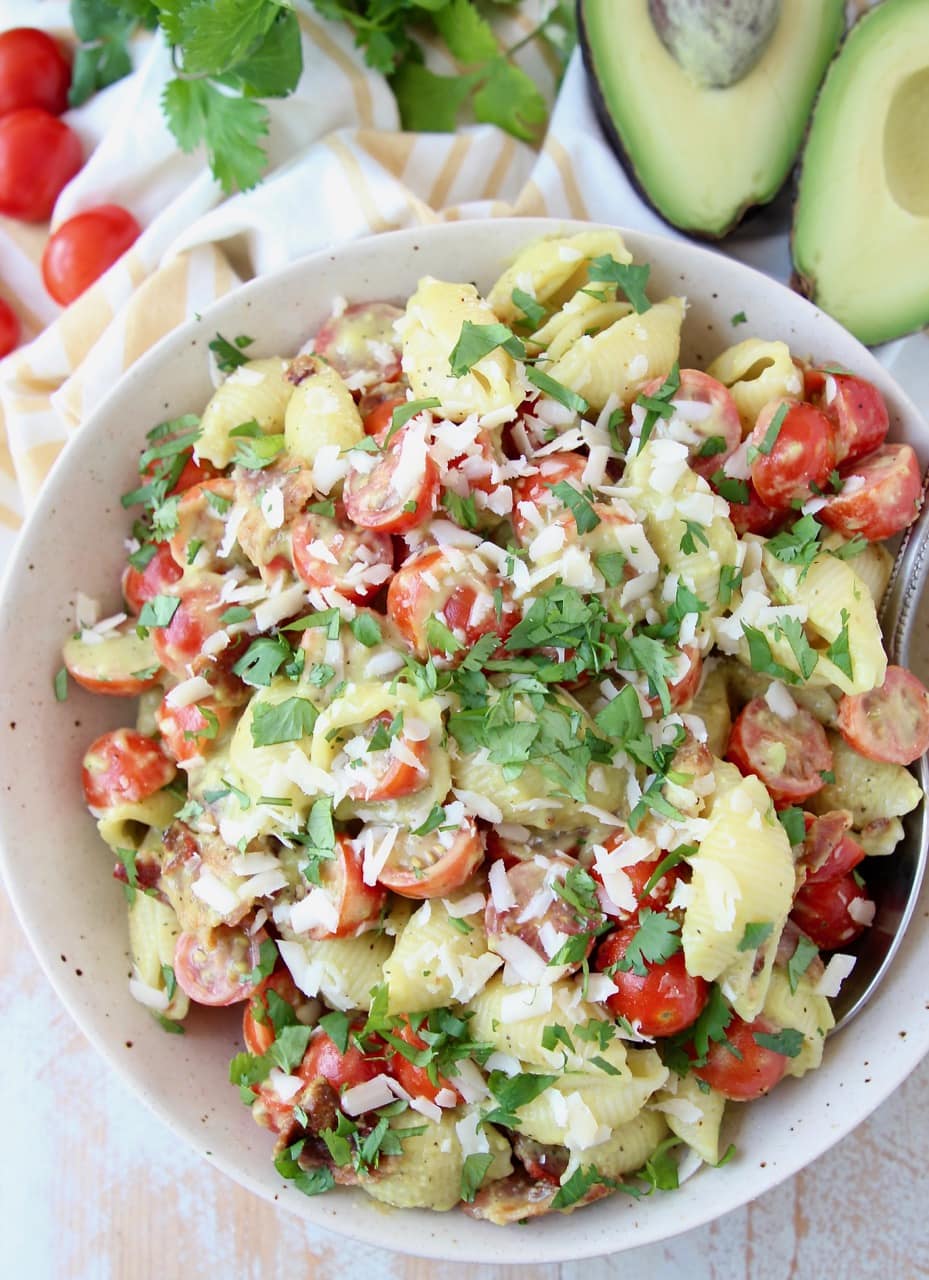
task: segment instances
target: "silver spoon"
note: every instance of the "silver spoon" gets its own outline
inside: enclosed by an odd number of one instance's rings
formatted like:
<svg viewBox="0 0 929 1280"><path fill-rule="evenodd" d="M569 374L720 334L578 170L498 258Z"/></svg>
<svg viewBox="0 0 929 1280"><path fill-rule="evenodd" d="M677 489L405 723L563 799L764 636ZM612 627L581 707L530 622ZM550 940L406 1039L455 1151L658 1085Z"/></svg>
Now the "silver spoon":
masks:
<svg viewBox="0 0 929 1280"><path fill-rule="evenodd" d="M837 1030L848 1024L874 993L891 965L916 908L929 856L929 802L924 801L915 812L904 818L905 837L891 855L868 859L868 889L877 906L874 922L861 939L857 951L857 964L833 1002ZM921 652L918 643L919 604L929 573L929 472L923 484L923 503L919 516L903 538L892 568L891 576L879 610L889 661L904 666L914 666L925 682L929 677L929 653ZM929 791L929 763L925 756L915 765L923 791Z"/></svg>

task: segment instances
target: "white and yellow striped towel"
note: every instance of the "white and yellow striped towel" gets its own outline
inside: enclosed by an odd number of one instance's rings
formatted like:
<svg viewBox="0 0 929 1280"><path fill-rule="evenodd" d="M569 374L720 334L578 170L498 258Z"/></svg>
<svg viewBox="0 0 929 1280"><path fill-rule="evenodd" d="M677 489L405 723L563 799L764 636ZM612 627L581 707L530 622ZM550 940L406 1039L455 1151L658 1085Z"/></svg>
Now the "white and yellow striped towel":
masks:
<svg viewBox="0 0 929 1280"><path fill-rule="evenodd" d="M159 338L241 281L332 243L418 223L522 214L582 218L673 234L640 200L600 133L590 105L580 60L576 54L559 94L544 142L539 152L490 126L470 125L454 135L402 133L393 97L383 78L366 67L346 27L324 21L305 0L297 0L305 60L302 80L291 98L270 102L269 170L255 190L224 199L201 154L183 155L163 122L159 104L162 87L172 72L169 52L159 39L143 37L136 46L136 70L65 117L81 136L89 161L58 199L51 226L91 206L111 201L129 208L145 229L133 248L75 304L63 311L44 292L38 265L48 229L0 219L0 295L12 302L31 341L0 363L0 557L8 552L17 529L64 442L128 367ZM785 235L776 217L758 220L725 249L784 279L789 266ZM70 26L65 0L0 0L0 29L28 23L64 35ZM888 358L929 406L929 362L925 336L888 347ZM528 0L516 11L501 9L496 28L502 47L510 47L531 31L551 0ZM552 101L558 65L551 51L530 41L518 58ZM438 49L430 65L448 75L456 68Z"/></svg>

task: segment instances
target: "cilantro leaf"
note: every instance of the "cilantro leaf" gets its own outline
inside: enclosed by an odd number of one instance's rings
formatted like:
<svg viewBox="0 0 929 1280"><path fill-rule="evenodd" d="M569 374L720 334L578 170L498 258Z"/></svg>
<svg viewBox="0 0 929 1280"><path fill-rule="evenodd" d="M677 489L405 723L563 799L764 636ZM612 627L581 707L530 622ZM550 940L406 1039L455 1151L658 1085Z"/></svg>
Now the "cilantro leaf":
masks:
<svg viewBox="0 0 929 1280"><path fill-rule="evenodd" d="M217 367L221 372L230 373L236 368L246 363L250 357L244 353L244 349L253 343L253 339L242 335L235 338L234 343L230 342L218 332L214 339L208 344L209 350L213 352L216 358Z"/></svg>
<svg viewBox="0 0 929 1280"><path fill-rule="evenodd" d="M709 540L705 528L697 522L685 519L686 532L680 541L680 550L686 555L696 554L698 540L704 546L709 547Z"/></svg>
<svg viewBox="0 0 929 1280"><path fill-rule="evenodd" d="M850 651L849 628L849 612L843 608L840 613L841 628L838 634L826 649L826 656L850 681L853 677L852 659Z"/></svg>
<svg viewBox="0 0 929 1280"><path fill-rule="evenodd" d="M122 11L107 0L70 0L70 14L71 22L80 43L74 54L68 100L70 107L80 106L96 91L116 82L131 72L132 64L128 48L128 40L138 20L135 13Z"/></svg>
<svg viewBox="0 0 929 1280"><path fill-rule="evenodd" d="M748 922L745 926L743 935L738 945L739 952L755 950L766 941L773 931L773 924L769 922Z"/></svg>
<svg viewBox="0 0 929 1280"><path fill-rule="evenodd" d="M577 414L583 414L588 410L589 405L586 399L553 378L542 370L534 366L527 366L526 371L527 379L543 393Z"/></svg>
<svg viewBox="0 0 929 1280"><path fill-rule="evenodd" d="M529 326L534 330L540 327L546 315L546 308L527 292L516 287L511 294L511 299L514 305L522 311Z"/></svg>
<svg viewBox="0 0 929 1280"><path fill-rule="evenodd" d="M747 323L747 317L745 311L739 311L730 318L730 324L734 327Z"/></svg>
<svg viewBox="0 0 929 1280"><path fill-rule="evenodd" d="M624 581L627 562L626 557L620 552L605 552L594 555L594 563L605 580L607 587L613 588L619 585Z"/></svg>
<svg viewBox="0 0 929 1280"><path fill-rule="evenodd" d="M293 697L274 704L256 702L252 709L251 723L250 727L253 744L257 747L297 741L311 733L318 716L317 708L307 698Z"/></svg>
<svg viewBox="0 0 929 1280"><path fill-rule="evenodd" d="M446 809L436 803L433 807L424 822L418 827L412 830L411 834L415 836L424 836L440 828L446 822Z"/></svg>
<svg viewBox="0 0 929 1280"><path fill-rule="evenodd" d="M344 1054L347 1049L351 1021L345 1012L334 1010L319 1018L319 1024L337 1047L340 1053Z"/></svg>
<svg viewBox="0 0 929 1280"><path fill-rule="evenodd" d="M645 907L640 914L638 927L627 945L624 955L615 968L624 972L631 971L638 976L645 977L648 973L648 964L662 964L682 947L679 922L665 912L657 912Z"/></svg>
<svg viewBox="0 0 929 1280"><path fill-rule="evenodd" d="M728 447L725 437L718 435L711 435L704 440L697 451L697 457L702 458L709 458L726 452Z"/></svg>
<svg viewBox="0 0 929 1280"><path fill-rule="evenodd" d="M53 680L53 688L56 701L61 702L65 701L68 696L68 675L67 670L63 665L56 673Z"/></svg>
<svg viewBox="0 0 929 1280"><path fill-rule="evenodd" d="M390 429L383 443L383 448L389 442L393 435L409 422L415 416L425 410L440 407L440 401L434 397L424 399L408 401L396 406L392 412Z"/></svg>
<svg viewBox="0 0 929 1280"><path fill-rule="evenodd" d="M794 805L778 811L777 816L788 837L791 846L797 846L804 842L806 834L806 828L803 810Z"/></svg>
<svg viewBox="0 0 929 1280"><path fill-rule="evenodd" d="M681 1141L675 1134L661 1142L636 1175L649 1183L653 1190L673 1190L679 1187L678 1165L670 1153Z"/></svg>
<svg viewBox="0 0 929 1280"><path fill-rule="evenodd" d="M327 1192L335 1186L335 1179L330 1169L323 1167L306 1170L300 1166L294 1153L296 1148L302 1148L302 1141L286 1149L275 1157L274 1164L277 1171L280 1175L294 1184L299 1191L308 1196L313 1196Z"/></svg>
<svg viewBox="0 0 929 1280"><path fill-rule="evenodd" d="M626 685L609 704L596 714L595 723L604 733L624 743L641 737L644 731L644 720L636 691L632 685Z"/></svg>
<svg viewBox="0 0 929 1280"><path fill-rule="evenodd" d="M551 1209L556 1210L566 1209L576 1204L585 1197L591 1188L596 1185L617 1185L611 1180L603 1177L594 1164L586 1167L579 1166L564 1183L560 1186L551 1203Z"/></svg>
<svg viewBox="0 0 929 1280"><path fill-rule="evenodd" d="M497 1105L494 1109L482 1117L485 1122L492 1123L511 1128L518 1127L519 1120L515 1113L522 1107L534 1100L559 1077L555 1075L520 1073L510 1076L501 1071L491 1071L487 1081L488 1087Z"/></svg>
<svg viewBox="0 0 929 1280"><path fill-rule="evenodd" d="M331 860L335 857L335 847L336 843L332 812L332 797L326 796L315 800L311 809L307 824L306 835L297 838L307 851L308 863L301 869L309 882L316 885L321 884L319 862Z"/></svg>
<svg viewBox="0 0 929 1280"><path fill-rule="evenodd" d="M789 684L797 684L800 678L792 671L774 659L769 642L762 631L743 622L742 627L749 649L749 658L752 669L761 674L765 674Z"/></svg>
<svg viewBox="0 0 929 1280"><path fill-rule="evenodd" d="M426 642L431 650L449 656L466 648L454 635L450 629L433 614L426 622L425 634Z"/></svg>
<svg viewBox="0 0 929 1280"><path fill-rule="evenodd" d="M796 521L792 527L779 533L767 541L766 548L776 558L784 563L800 564L807 570L820 551L819 539L823 528L812 515L806 515Z"/></svg>
<svg viewBox="0 0 929 1280"><path fill-rule="evenodd" d="M455 132L459 111L473 88L470 77L458 75L439 75L418 62L408 61L392 76L391 83L396 98L404 129L411 132Z"/></svg>
<svg viewBox="0 0 929 1280"><path fill-rule="evenodd" d="M544 1027L542 1035L542 1048L548 1051L554 1051L560 1042L570 1052L575 1052L574 1045L566 1028L560 1024L555 1024Z"/></svg>
<svg viewBox="0 0 929 1280"><path fill-rule="evenodd" d="M359 611L349 624L351 630L354 636L364 647L370 648L382 641L382 634L380 624L376 616L372 613Z"/></svg>
<svg viewBox="0 0 929 1280"><path fill-rule="evenodd" d="M746 481L727 476L723 469L719 468L711 475L711 483L719 495L732 504L739 505L746 505L750 499L749 487Z"/></svg>
<svg viewBox="0 0 929 1280"><path fill-rule="evenodd" d="M202 142L205 146L211 170L225 193L230 194L236 189L247 190L259 182L268 159L260 141L268 134L269 120L267 109L255 100L227 95L218 85L207 79L175 79L168 82L162 96L162 107L169 126L183 152L192 153Z"/></svg>
<svg viewBox="0 0 929 1280"><path fill-rule="evenodd" d="M252 970L248 976L248 983L256 985L272 973L276 965L278 953L275 941L266 938L260 945L258 963Z"/></svg>
<svg viewBox="0 0 929 1280"><path fill-rule="evenodd" d="M174 596L162 595L157 595L144 602L137 621L139 626L157 628L163 628L169 625L180 604L180 599Z"/></svg>
<svg viewBox="0 0 929 1280"><path fill-rule="evenodd" d="M545 100L532 78L518 66L501 55L485 64L483 82L473 95L472 103L475 119L479 122L497 125L516 137L528 142L536 141L547 114Z"/></svg>
<svg viewBox="0 0 929 1280"><path fill-rule="evenodd" d="M284 637L259 636L249 647L245 653L233 666L233 671L242 678L245 683L253 687L267 687L282 665L292 657L292 650Z"/></svg>
<svg viewBox="0 0 929 1280"><path fill-rule="evenodd" d="M461 1200L469 1204L473 1201L494 1158L492 1151L484 1153L471 1153L465 1158L461 1173L460 1194Z"/></svg>
<svg viewBox="0 0 929 1280"><path fill-rule="evenodd" d="M445 489L442 495L442 503L453 519L459 526L465 529L472 530L477 527L478 517L475 500L472 494L462 497L450 489Z"/></svg>
<svg viewBox="0 0 929 1280"><path fill-rule="evenodd" d="M773 1033L757 1031L753 1032L753 1038L759 1046L791 1058L798 1056L802 1049L805 1038L803 1031L792 1028L785 1028Z"/></svg>
<svg viewBox="0 0 929 1280"><path fill-rule="evenodd" d="M771 419L764 436L757 448L759 454L767 456L772 452L788 412L789 406L787 402L781 402Z"/></svg>
<svg viewBox="0 0 929 1280"><path fill-rule="evenodd" d="M650 264L621 264L611 255L607 254L592 258L589 268L589 280L616 284L623 290L637 314L642 314L652 307L644 290L650 274Z"/></svg>
<svg viewBox="0 0 929 1280"><path fill-rule="evenodd" d="M590 532L600 524L601 520L588 499L567 481L560 481L546 487L570 509L574 517L578 533L583 534Z"/></svg>
<svg viewBox="0 0 929 1280"><path fill-rule="evenodd" d="M462 323L461 333L449 356L449 369L455 378L462 377L477 363L499 347L515 358L523 359L526 353L523 343L506 325L499 323L479 325L467 320Z"/></svg>
<svg viewBox="0 0 929 1280"><path fill-rule="evenodd" d="M791 992L796 993L800 978L806 973L812 960L818 955L818 949L814 943L805 936L801 935L794 951L788 961L787 968L788 980Z"/></svg>
<svg viewBox="0 0 929 1280"><path fill-rule="evenodd" d="M303 1059L313 1028L299 1024L283 1027L267 1051L266 1057L288 1075Z"/></svg>
<svg viewBox="0 0 929 1280"><path fill-rule="evenodd" d="M434 21L437 29L447 44L449 51L456 60L466 64L479 63L496 56L499 52L498 43L491 26L469 0L445 0L441 7L437 4L422 6L434 9Z"/></svg>

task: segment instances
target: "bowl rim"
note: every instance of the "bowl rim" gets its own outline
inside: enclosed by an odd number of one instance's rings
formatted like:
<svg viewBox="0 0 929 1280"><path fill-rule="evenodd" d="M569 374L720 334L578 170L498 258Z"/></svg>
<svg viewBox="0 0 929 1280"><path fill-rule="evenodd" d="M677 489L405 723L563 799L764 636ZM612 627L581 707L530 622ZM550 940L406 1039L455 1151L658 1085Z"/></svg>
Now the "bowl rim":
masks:
<svg viewBox="0 0 929 1280"><path fill-rule="evenodd" d="M867 350L830 317L767 274L715 250L687 241L600 222L535 217L495 220L473 219L414 227L347 241L302 257L235 288L162 337L120 377L63 446L19 535L0 582L0 612L11 608L16 583L45 516L85 439L95 433L130 387L146 381L175 348L179 351L212 328L229 322L221 317L249 306L253 297L270 293L281 282L375 245L382 254L401 253L422 238L453 243L462 234L504 225L525 244L544 236L602 229L618 230L640 260L658 260L670 245L705 268L752 277L766 293L788 297L792 308L800 304L821 323L823 343L829 343L829 330L841 334L843 343L856 342L863 364L881 370L882 379L894 388L896 401L908 419L923 421L918 408ZM572 1218L558 1216L564 1227L558 1234L520 1233L519 1257L503 1258L504 1232L498 1250L468 1251L468 1220L456 1214L460 1240L452 1253L442 1231L402 1239L407 1212L395 1217L393 1232L381 1205L365 1201L372 1212L360 1213L347 1203L343 1212L323 1212L320 1201L293 1194L272 1199L314 1225L357 1241L425 1258L520 1264L577 1260L656 1243L704 1225L748 1202L753 1195L770 1191L826 1152L872 1113L899 1085L929 1051L929 1021L921 1034L911 1034L879 1083L867 1096L867 1105L823 1128L801 1155L781 1159L760 1193L749 1190L726 1199L725 1208L683 1218L669 1230L639 1226L629 1239L585 1240ZM4 803L0 800L0 872L20 924L51 985L80 1030L133 1093L202 1159L205 1154L193 1135L161 1100L147 1094L127 1061L68 992L54 961L57 953L27 909L19 891L18 876L8 849ZM206 1155L210 1163L262 1198L272 1200L269 1188L222 1156Z"/></svg>

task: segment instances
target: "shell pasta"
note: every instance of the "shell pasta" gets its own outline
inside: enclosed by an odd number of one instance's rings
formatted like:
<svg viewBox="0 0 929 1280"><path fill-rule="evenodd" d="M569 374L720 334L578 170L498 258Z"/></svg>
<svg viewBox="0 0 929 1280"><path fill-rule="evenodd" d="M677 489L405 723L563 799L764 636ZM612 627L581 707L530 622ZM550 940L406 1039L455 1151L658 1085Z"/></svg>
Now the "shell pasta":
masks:
<svg viewBox="0 0 929 1280"><path fill-rule="evenodd" d="M892 856L906 815L924 800L910 766L929 746L929 694L912 674L888 662L877 619L890 561L881 543L916 517L912 450L885 442L886 411L876 389L854 375L802 360L780 338L754 337L720 354L707 371L679 367L685 300L650 295L648 263L634 263L617 232L594 231L530 244L483 296L461 263L453 280L424 277L408 301L338 301L315 335L295 334L291 351L252 356L251 339L217 340L219 384L201 413L153 425L142 445L121 611L82 609L63 651L66 673L87 691L140 699L135 723L93 741L82 761L84 795L129 901L130 992L168 1030L180 1031L192 1005L242 1007L242 1044L228 1075L255 1120L271 1132L280 1177L307 1196L353 1185L387 1205L463 1211L499 1224L579 1207L610 1193L674 1189L681 1167L743 1157L727 1144L727 1111L819 1066L840 986L879 907L868 891L868 856Z"/></svg>

